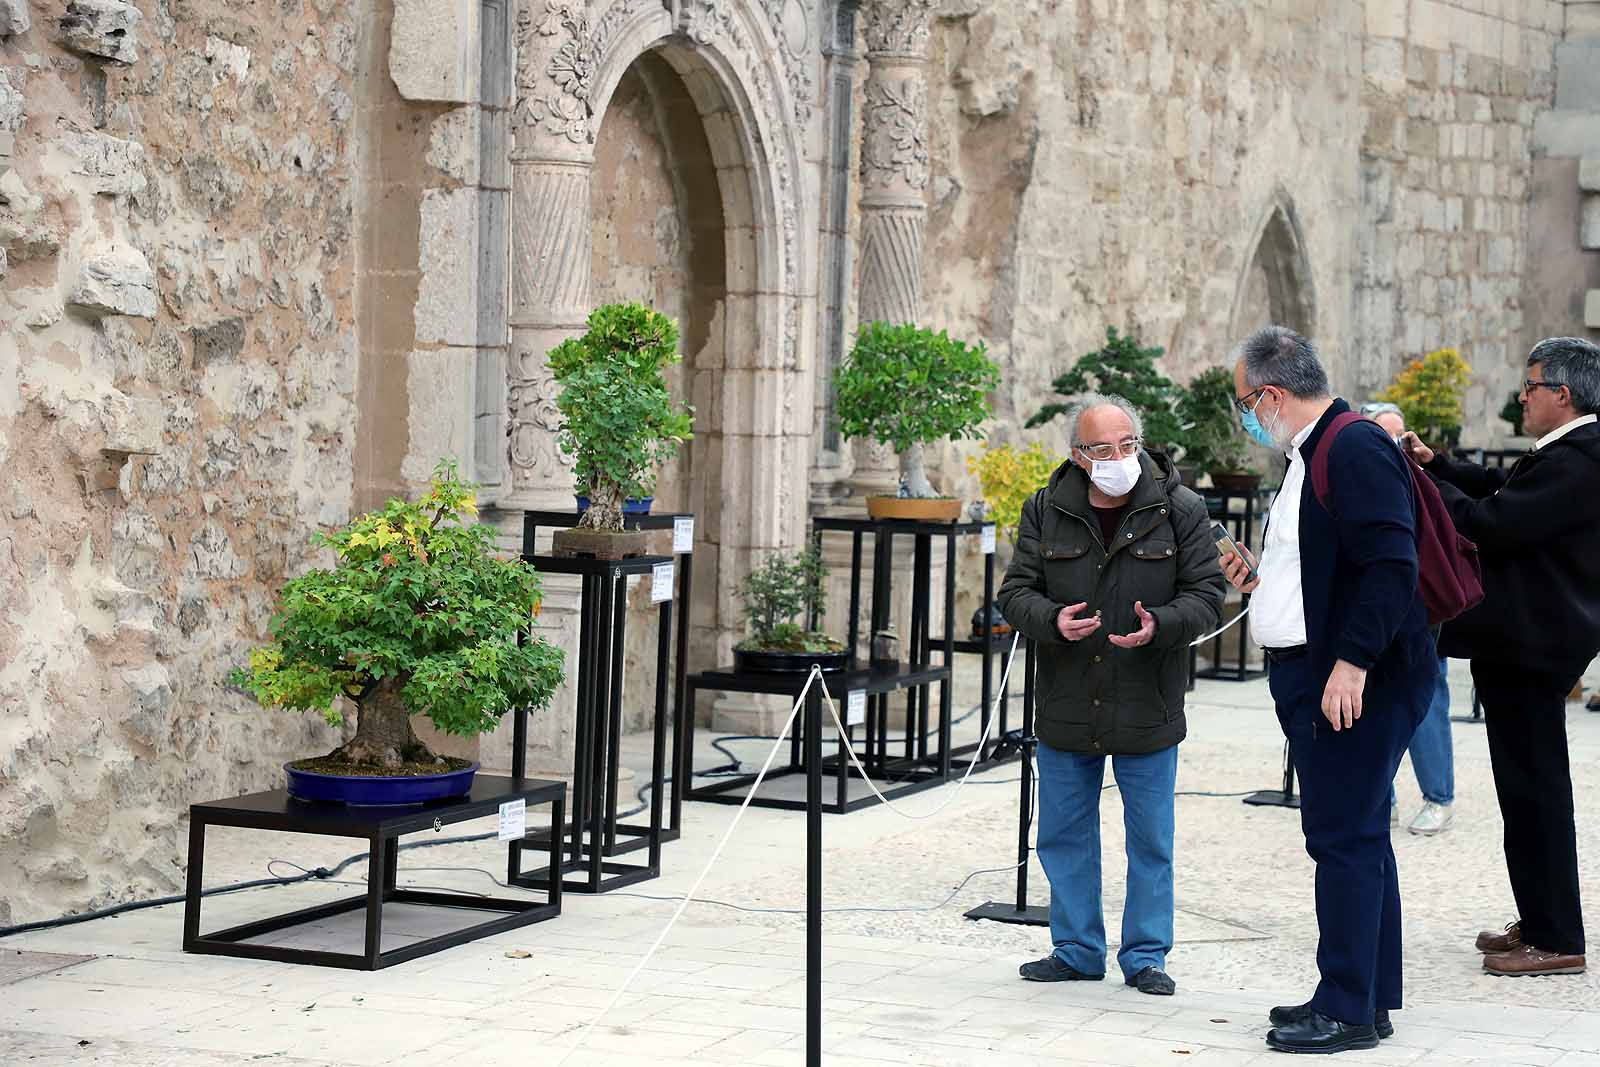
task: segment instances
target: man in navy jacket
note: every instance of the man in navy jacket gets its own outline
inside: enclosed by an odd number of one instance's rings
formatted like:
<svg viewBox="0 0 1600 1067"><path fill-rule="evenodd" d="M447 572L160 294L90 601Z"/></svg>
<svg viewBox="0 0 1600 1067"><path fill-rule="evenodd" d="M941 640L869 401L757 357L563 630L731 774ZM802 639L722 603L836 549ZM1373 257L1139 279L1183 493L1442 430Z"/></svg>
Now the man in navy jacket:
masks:
<svg viewBox="0 0 1600 1067"><path fill-rule="evenodd" d="M1479 546L1485 590L1483 603L1444 626L1439 650L1469 660L1483 706L1494 780L1504 823L1504 851L1519 918L1503 929L1478 934L1485 972L1501 976L1581 974L1586 966L1571 779L1566 736L1566 697L1600 647L1600 424L1600 347L1578 337L1542 340L1530 353L1520 395L1526 432L1539 438L1534 449L1508 470L1493 470L1435 455L1411 433L1406 446L1436 480L1457 528Z"/></svg>
<svg viewBox="0 0 1600 1067"><path fill-rule="evenodd" d="M1276 709L1302 786L1301 813L1307 851L1316 864L1315 895L1320 937L1317 959L1321 981L1308 1003L1272 1009L1268 1046L1287 1052L1335 1052L1372 1047L1393 1032L1387 1012L1401 1006L1401 919L1397 870L1389 836L1389 787L1416 726L1427 710L1438 668L1425 606L1419 593L1414 490L1406 458L1384 431L1370 420L1352 423L1333 439L1328 464L1328 506L1317 500L1308 472L1330 422L1350 407L1330 395L1327 377L1310 342L1287 328L1267 327L1242 343L1235 374L1236 401L1252 436L1287 453L1290 465L1268 520L1259 575L1249 580L1245 560L1225 558L1224 574L1251 599L1252 631L1265 650Z"/></svg>

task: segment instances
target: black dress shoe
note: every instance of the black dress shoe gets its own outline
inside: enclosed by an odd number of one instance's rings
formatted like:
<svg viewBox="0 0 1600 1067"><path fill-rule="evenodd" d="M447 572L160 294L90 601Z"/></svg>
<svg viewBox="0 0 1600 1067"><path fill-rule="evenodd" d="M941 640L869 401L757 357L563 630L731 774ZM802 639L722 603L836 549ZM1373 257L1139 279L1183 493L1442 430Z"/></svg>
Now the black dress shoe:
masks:
<svg viewBox="0 0 1600 1067"><path fill-rule="evenodd" d="M1269 1013L1269 1021L1275 1026L1287 1026L1303 1021L1312 1013L1309 1003L1291 1006L1281 1006L1272 1008ZM1380 1040L1392 1037L1394 1032L1388 1009L1377 1009L1374 1028Z"/></svg>
<svg viewBox="0 0 1600 1067"><path fill-rule="evenodd" d="M1274 1050L1292 1053L1325 1054L1376 1048L1380 1040L1373 1024L1350 1024L1332 1018L1316 1011L1308 1011L1304 1018L1269 1030L1265 1043Z"/></svg>
<svg viewBox="0 0 1600 1067"><path fill-rule="evenodd" d="M1080 972L1066 964L1053 954L1038 960L1023 964L1019 968L1019 974L1025 980L1041 982L1082 981L1101 981L1104 977L1104 972L1093 974Z"/></svg>
<svg viewBox="0 0 1600 1067"><path fill-rule="evenodd" d="M1175 994L1176 986L1175 981L1160 969L1152 965L1144 968L1135 974L1125 978L1125 985L1137 988L1139 992L1151 995L1171 996Z"/></svg>

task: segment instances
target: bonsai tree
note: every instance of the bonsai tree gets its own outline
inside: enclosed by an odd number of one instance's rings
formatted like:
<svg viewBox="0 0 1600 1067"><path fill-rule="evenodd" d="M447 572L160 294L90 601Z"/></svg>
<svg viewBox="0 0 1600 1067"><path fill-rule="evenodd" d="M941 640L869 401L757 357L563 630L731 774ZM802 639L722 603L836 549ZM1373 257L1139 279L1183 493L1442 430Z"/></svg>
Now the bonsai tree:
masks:
<svg viewBox="0 0 1600 1067"><path fill-rule="evenodd" d="M741 651L796 652L820 653L841 651L844 647L842 642L794 621L797 615L807 619L820 619L823 614L823 583L828 571L817 547L791 554L774 553L747 575L739 589L749 636L736 647Z"/></svg>
<svg viewBox="0 0 1600 1067"><path fill-rule="evenodd" d="M503 560L493 555L494 528L476 524L475 487L459 480L454 463L443 460L435 470L430 491L415 503L397 499L312 542L334 550L333 568L316 569L285 583L270 627L272 642L251 651L248 667L236 669L229 678L266 705L321 712L330 725L343 724L338 697L348 698L358 709L355 736L325 760L357 772L432 773L440 761L415 736L410 717L421 713L447 734L471 736L490 730L513 706L545 707L563 678L561 650L535 636L516 639L540 604L539 576L521 559Z"/></svg>
<svg viewBox="0 0 1600 1067"><path fill-rule="evenodd" d="M677 325L669 318L639 303L603 305L590 314L585 335L564 341L549 352L548 363L561 390L556 404L562 416L559 445L575 459L575 479L592 504L578 524L585 529L622 531L624 500L648 495L654 488L657 467L674 455L679 445L691 437L692 409L678 404L671 396L664 375L665 368L679 360Z"/></svg>
<svg viewBox="0 0 1600 1067"><path fill-rule="evenodd" d="M875 321L864 326L835 378L840 431L847 438L872 438L894 448L902 459L902 473L909 497L934 498L939 496L927 479L924 445L946 439L977 438L979 425L993 413L987 394L999 384L999 371L981 343L970 346L946 334L909 324L895 325Z"/></svg>
<svg viewBox="0 0 1600 1067"><path fill-rule="evenodd" d="M1250 472L1253 468L1249 443L1243 435L1234 404L1235 393L1232 373L1228 368L1219 366L1207 369L1193 379L1186 388L1181 389L1175 411L1179 419L1184 451L1182 459L1208 473L1232 474Z"/></svg>
<svg viewBox="0 0 1600 1067"><path fill-rule="evenodd" d="M1156 369L1156 362L1165 352L1160 348L1142 348L1134 336L1120 334L1115 327L1107 327L1105 346L1082 355L1070 368L1051 383L1052 390L1068 400L1045 404L1025 423L1028 428L1041 426L1067 411L1073 398L1093 392L1123 396L1140 412L1145 425L1145 438L1151 448L1170 452L1182 443L1181 423L1174 409L1179 392L1175 384Z"/></svg>
<svg viewBox="0 0 1600 1067"><path fill-rule="evenodd" d="M1022 508L1030 496L1047 483L1052 474L1065 459L1037 442L1024 449L1008 445L985 448L982 455L969 458L967 468L978 476L984 500L990 505L989 517L996 523L999 534L1014 545L1017 536Z"/></svg>
<svg viewBox="0 0 1600 1067"><path fill-rule="evenodd" d="M1499 417L1510 425L1514 436L1523 436L1523 419L1525 413L1520 401L1520 391L1512 391L1505 405L1499 413Z"/></svg>
<svg viewBox="0 0 1600 1067"><path fill-rule="evenodd" d="M1471 368L1455 348L1443 348L1429 353L1420 360L1412 361L1377 398L1398 405L1409 428L1425 441L1451 446L1459 443L1465 394L1471 379Z"/></svg>

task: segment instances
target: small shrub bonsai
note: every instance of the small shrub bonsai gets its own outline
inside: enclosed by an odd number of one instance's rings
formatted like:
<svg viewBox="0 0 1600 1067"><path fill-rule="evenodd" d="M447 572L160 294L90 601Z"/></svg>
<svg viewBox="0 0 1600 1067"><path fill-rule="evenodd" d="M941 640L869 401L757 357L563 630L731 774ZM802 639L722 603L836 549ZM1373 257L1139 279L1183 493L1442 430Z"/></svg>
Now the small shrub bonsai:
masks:
<svg viewBox="0 0 1600 1067"><path fill-rule="evenodd" d="M1040 426L1069 411L1071 399L1093 392L1118 395L1129 401L1143 418L1146 444L1153 449L1171 453L1183 440L1181 423L1175 409L1179 393L1178 387L1156 369L1156 362L1165 352L1159 347L1143 348L1132 334L1122 334L1114 327L1107 327L1105 346L1082 355L1071 368L1052 381L1051 389L1067 401L1044 404L1025 424L1029 429Z"/></svg>
<svg viewBox="0 0 1600 1067"><path fill-rule="evenodd" d="M590 314L585 335L562 342L549 352L548 363L561 390L556 403L562 417L559 444L574 458L577 484L592 503L578 525L591 530L622 531L623 504L626 499L647 496L653 489L657 470L691 435L692 409L673 400L663 370L678 360L678 329L672 319L639 303L601 305Z"/></svg>
<svg viewBox="0 0 1600 1067"><path fill-rule="evenodd" d="M1176 408L1184 451L1181 460L1212 475L1255 474L1250 447L1242 431L1235 407L1234 379L1230 369L1218 366L1205 370L1180 390Z"/></svg>
<svg viewBox="0 0 1600 1067"><path fill-rule="evenodd" d="M1472 369L1455 348L1441 348L1411 362L1376 399L1399 405L1407 426L1426 442L1453 447L1459 443L1465 394L1471 380Z"/></svg>
<svg viewBox="0 0 1600 1067"><path fill-rule="evenodd" d="M775 553L751 571L741 584L739 591L749 636L735 648L740 652L835 653L843 650L843 643L821 632L808 629L805 623L794 621L797 615L806 620L823 617L823 583L828 571L816 547L790 554Z"/></svg>
<svg viewBox="0 0 1600 1067"><path fill-rule="evenodd" d="M1513 391L1498 416L1511 426L1513 436L1521 437L1524 433L1523 426L1524 410L1520 401L1520 391Z"/></svg>
<svg viewBox="0 0 1600 1067"><path fill-rule="evenodd" d="M1001 536L1014 545L1017 536L1022 507L1035 492L1047 484L1052 474L1066 459L1037 442L1025 449L1007 445L986 448L981 455L968 458L968 469L978 476L984 500L990 505L988 517L994 521Z"/></svg>
<svg viewBox="0 0 1600 1067"><path fill-rule="evenodd" d="M535 635L519 646L517 636L540 606L540 577L521 559L503 560L494 555L494 529L476 523L475 487L460 480L453 462L443 461L436 467L429 492L415 503L396 499L331 533L315 535L314 543L334 550L333 568L316 569L285 583L270 627L272 642L251 651L248 666L232 671L230 682L247 690L265 705L320 712L332 726L344 722L337 698L347 697L358 709L355 737L310 768L348 774L437 774L442 762L416 737L410 718L421 713L446 733L469 737L492 729L509 709L524 705L545 707L563 680L563 652Z"/></svg>
<svg viewBox="0 0 1600 1067"><path fill-rule="evenodd" d="M924 446L941 440L976 438L980 424L993 413L987 394L999 384L999 371L982 344L970 345L939 332L909 324L871 322L862 327L853 348L836 374L837 406L841 433L848 438L871 438L894 448L901 455L903 476L909 496L926 500L941 497L927 479Z"/></svg>

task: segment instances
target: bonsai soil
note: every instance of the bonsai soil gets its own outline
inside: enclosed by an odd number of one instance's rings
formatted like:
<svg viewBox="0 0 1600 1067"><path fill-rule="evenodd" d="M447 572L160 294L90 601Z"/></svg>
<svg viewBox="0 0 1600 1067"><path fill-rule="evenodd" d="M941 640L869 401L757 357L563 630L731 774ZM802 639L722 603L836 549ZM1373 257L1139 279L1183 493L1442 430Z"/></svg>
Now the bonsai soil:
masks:
<svg viewBox="0 0 1600 1067"><path fill-rule="evenodd" d="M452 757L441 757L431 760L407 760L395 767L385 767L373 764L357 764L322 756L292 762L290 766L296 770L313 773L366 777L412 777L447 773L463 769L470 765L471 761Z"/></svg>

